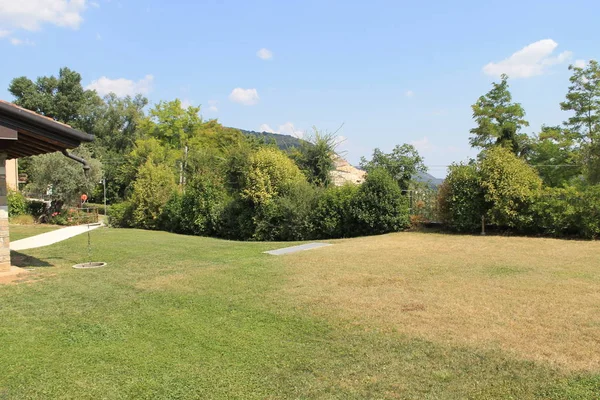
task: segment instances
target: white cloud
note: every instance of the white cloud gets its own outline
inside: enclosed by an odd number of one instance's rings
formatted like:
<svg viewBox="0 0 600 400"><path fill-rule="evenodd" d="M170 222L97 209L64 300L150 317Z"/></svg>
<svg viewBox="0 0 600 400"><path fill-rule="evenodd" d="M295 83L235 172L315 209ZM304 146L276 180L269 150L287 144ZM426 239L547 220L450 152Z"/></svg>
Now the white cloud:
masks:
<svg viewBox="0 0 600 400"><path fill-rule="evenodd" d="M100 4L99 3L95 1L91 1L90 3L90 7L91 6L95 8L99 8L100 6Z"/></svg>
<svg viewBox="0 0 600 400"><path fill-rule="evenodd" d="M544 74L550 66L562 63L569 60L573 54L569 51L565 51L552 58L552 54L558 45L553 39L545 39L533 43L516 52L509 57L497 63L491 62L483 67L483 71L488 75L497 77L504 73L513 78L526 78Z"/></svg>
<svg viewBox="0 0 600 400"><path fill-rule="evenodd" d="M110 93L114 93L118 96L121 97L129 95L142 94L146 94L151 91L154 79L153 75L146 75L145 77L136 82L135 81L122 78L116 79L111 79L104 76L94 81L85 88L88 89L95 90L102 96Z"/></svg>
<svg viewBox="0 0 600 400"><path fill-rule="evenodd" d="M33 46L36 44L28 39L22 39L16 38L12 37L14 38L10 38L10 43L15 46Z"/></svg>
<svg viewBox="0 0 600 400"><path fill-rule="evenodd" d="M253 88L252 89L234 88L229 97L229 99L234 102L245 105L253 105L257 104L259 100L259 96L257 90Z"/></svg>
<svg viewBox="0 0 600 400"><path fill-rule="evenodd" d="M209 100L208 103L209 107L208 107L207 111L212 112L218 112L218 106L217 108L218 102L219 101L213 100Z"/></svg>
<svg viewBox="0 0 600 400"><path fill-rule="evenodd" d="M36 31L40 29L42 25L46 23L69 28L78 29L83 20L82 13L86 8L86 0L0 0L0 24L10 27L18 28L30 31Z"/></svg>
<svg viewBox="0 0 600 400"><path fill-rule="evenodd" d="M12 33L10 31L6 30L0 30L0 38L3 38L8 36Z"/></svg>
<svg viewBox="0 0 600 400"><path fill-rule="evenodd" d="M414 96L414 92L412 90L408 90L405 92L405 96L408 97L412 97Z"/></svg>
<svg viewBox="0 0 600 400"><path fill-rule="evenodd" d="M587 64L585 60L581 59L577 60L576 59L573 65L575 66L573 67L580 68L585 68Z"/></svg>
<svg viewBox="0 0 600 400"><path fill-rule="evenodd" d="M275 133L287 135L292 136L297 138L301 138L305 135L303 131L296 128L293 123L287 122L282 125L280 125L276 131L267 124L260 125L259 130L261 132Z"/></svg>
<svg viewBox="0 0 600 400"><path fill-rule="evenodd" d="M269 50L265 48L261 48L261 49L257 51L256 55L263 60L268 60L272 59L273 55L273 53Z"/></svg>

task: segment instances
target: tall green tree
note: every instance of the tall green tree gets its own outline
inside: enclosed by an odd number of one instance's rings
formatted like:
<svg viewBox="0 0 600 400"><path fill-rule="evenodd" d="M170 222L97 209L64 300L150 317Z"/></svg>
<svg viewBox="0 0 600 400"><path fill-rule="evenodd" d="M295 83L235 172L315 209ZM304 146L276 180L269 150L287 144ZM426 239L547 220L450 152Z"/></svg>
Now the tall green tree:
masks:
<svg viewBox="0 0 600 400"><path fill-rule="evenodd" d="M575 139L569 131L559 126L543 126L539 135L532 140L531 149L527 156L527 160L532 166L536 168L545 185L552 187L563 187L574 181L577 177L581 176L582 172L580 151L576 145Z"/></svg>
<svg viewBox="0 0 600 400"><path fill-rule="evenodd" d="M22 107L36 112L40 114L80 129L88 127L96 109L102 106L102 99L92 90L85 90L81 84L81 75L76 72L65 67L60 69L58 77L52 76L39 76L35 82L24 76L13 79L9 86L9 91L15 98L14 103Z"/></svg>
<svg viewBox="0 0 600 400"><path fill-rule="evenodd" d="M500 83L492 83L492 89L487 93L479 98L476 103L472 105L473 118L478 126L470 130L471 135L470 142L471 146L483 149L488 149L495 146L501 146L510 149L514 154L522 155L528 150L528 136L519 131L530 124L524 119L525 112L521 104L513 102L508 83L508 75L502 74Z"/></svg>
<svg viewBox="0 0 600 400"><path fill-rule="evenodd" d="M370 161L361 156L360 166L369 173L376 169L383 169L388 172L397 183L401 190L408 190L414 175L418 172L426 172L427 168L425 167L423 158L419 154L415 147L409 144L404 144L395 146L392 152L387 154L376 148Z"/></svg>
<svg viewBox="0 0 600 400"><path fill-rule="evenodd" d="M564 124L574 136L581 150L588 180L592 184L600 183L600 64L592 59L583 69L572 65L568 68L573 72L570 78L570 84L565 101L561 103L561 110L572 111L572 115Z"/></svg>

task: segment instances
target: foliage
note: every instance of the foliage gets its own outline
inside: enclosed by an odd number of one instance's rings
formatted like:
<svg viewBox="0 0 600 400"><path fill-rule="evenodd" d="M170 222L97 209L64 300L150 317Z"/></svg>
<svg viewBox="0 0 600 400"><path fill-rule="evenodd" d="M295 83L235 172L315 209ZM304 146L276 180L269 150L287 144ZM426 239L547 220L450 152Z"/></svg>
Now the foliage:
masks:
<svg viewBox="0 0 600 400"><path fill-rule="evenodd" d="M41 76L34 82L25 77L14 78L11 82L8 90L15 98L15 104L61 122L66 123L77 128L86 130L89 120L93 115L93 110L103 102L93 90L83 90L80 74L67 68L61 68L58 77L52 76Z"/></svg>
<svg viewBox="0 0 600 400"><path fill-rule="evenodd" d="M355 233L364 235L377 234L399 231L409 226L409 209L408 198L402 194L402 192L395 179L383 168L374 168L368 173L364 183L360 187L352 202L351 208L353 213L353 217L356 222Z"/></svg>
<svg viewBox="0 0 600 400"><path fill-rule="evenodd" d="M94 186L101 178L101 165L99 161L92 158L88 149L84 146L80 146L71 153L83 158L89 162L91 169L85 173L81 164L66 157L60 153L45 154L31 158L30 173L30 183L26 186L25 191L39 196L46 196L61 204L76 205L79 201L81 195L90 193Z"/></svg>
<svg viewBox="0 0 600 400"><path fill-rule="evenodd" d="M42 201L34 200L28 200L27 203L27 213L31 215L36 218L37 218L45 214L47 208L47 203Z"/></svg>
<svg viewBox="0 0 600 400"><path fill-rule="evenodd" d="M173 171L167 166L162 164L155 165L148 160L139 170L139 174L134 184L131 200L133 207L133 226L148 229L159 229L159 218L163 208L171 196L176 187Z"/></svg>
<svg viewBox="0 0 600 400"><path fill-rule="evenodd" d="M280 241L303 240L311 239L313 236L313 229L311 217L316 196L315 188L305 181L298 181L289 185L284 195L276 197L271 201L260 205L254 217L255 229L253 239L258 240L275 240Z"/></svg>
<svg viewBox="0 0 600 400"><path fill-rule="evenodd" d="M575 147L573 136L569 131L562 129L558 126L554 127L543 126L540 135L532 141L531 151L527 155L528 162L536 168L545 185L552 187L562 187L568 185L581 175L582 169L580 165L581 159L579 153Z"/></svg>
<svg viewBox="0 0 600 400"><path fill-rule="evenodd" d="M525 119L525 111L519 103L513 103L509 88L507 75L502 75L500 83L492 83L492 89L487 93L479 98L476 103L472 105L473 118L478 126L470 130L471 135L470 142L473 147L488 149L495 146L505 147L511 150L514 154L521 155L527 150L528 138L526 134L519 133L521 128L530 125Z"/></svg>
<svg viewBox="0 0 600 400"><path fill-rule="evenodd" d="M112 204L109 210L109 224L111 227L122 228L128 228L133 226L133 212L134 208L132 203L129 201L125 201L117 204Z"/></svg>
<svg viewBox="0 0 600 400"><path fill-rule="evenodd" d="M449 168L448 174L444 182L440 187L438 194L440 215L442 222L450 229L459 232L471 232L477 230L481 222L481 218L485 213L484 195L480 183L477 167L474 163L469 164L453 164Z"/></svg>
<svg viewBox="0 0 600 400"><path fill-rule="evenodd" d="M572 65L568 68L573 72L570 78L571 83L565 101L560 104L562 110L571 111L571 115L565 123L566 127L572 132L581 149L586 169L588 180L592 185L600 182L600 65L596 60L591 60L583 69Z"/></svg>
<svg viewBox="0 0 600 400"><path fill-rule="evenodd" d="M8 213L10 217L15 216L27 214L27 201L25 197L22 193L13 190L9 190L7 195L8 209Z"/></svg>
<svg viewBox="0 0 600 400"><path fill-rule="evenodd" d="M600 185L586 187L583 193L583 200L580 204L580 211L581 219L579 223L580 225L580 232L583 237L596 239L600 238Z"/></svg>
<svg viewBox="0 0 600 400"><path fill-rule="evenodd" d="M338 145L338 138L335 132L331 133L318 131L316 127L313 127L313 133L307 136L306 141L301 142L301 146L292 152L292 157L296 162L299 167L306 175L309 183L316 185L318 187L328 187L331 183L331 171L335 169L334 157L336 156L336 148Z"/></svg>
<svg viewBox="0 0 600 400"><path fill-rule="evenodd" d="M355 224L352 211L352 205L360 186L352 184L347 184L340 187L330 187L323 191L318 197L312 215L315 237L320 239L350 237L356 235L354 231Z"/></svg>
<svg viewBox="0 0 600 400"><path fill-rule="evenodd" d="M548 187L541 190L530 208L533 220L531 225L534 231L540 233L555 236L574 235L579 233L580 217L581 204L583 200L581 194L576 188L572 187L558 188Z"/></svg>
<svg viewBox="0 0 600 400"><path fill-rule="evenodd" d="M541 180L534 169L523 160L514 155L510 150L503 147L495 147L484 152L483 156L479 165L480 182L483 192L490 223L498 226L525 229L531 226L531 218L527 210L535 200L542 186Z"/></svg>
<svg viewBox="0 0 600 400"><path fill-rule="evenodd" d="M378 169L383 169L387 171L397 183L401 190L408 190L413 176L418 172L426 172L426 167L424 166L423 159L418 153L415 147L409 144L403 144L395 147L391 153L387 154L376 148L373 153L372 159L369 161L362 156L360 166L368 172Z"/></svg>
<svg viewBox="0 0 600 400"><path fill-rule="evenodd" d="M178 194L171 198L168 209L170 214L169 221L177 221L179 225L174 231L182 233L198 235L212 236L216 235L219 230L220 219L224 209L229 199L222 183L217 178L203 175L198 175L187 185L184 193L180 195ZM177 211L177 201L180 205Z"/></svg>
<svg viewBox="0 0 600 400"><path fill-rule="evenodd" d="M255 205L259 205L266 204L275 197L287 194L289 188L295 184L299 184L306 181L306 179L300 170L286 154L275 148L269 147L263 147L249 155L248 164L248 170L242 172L242 181L243 187L240 194L242 198L249 201Z"/></svg>

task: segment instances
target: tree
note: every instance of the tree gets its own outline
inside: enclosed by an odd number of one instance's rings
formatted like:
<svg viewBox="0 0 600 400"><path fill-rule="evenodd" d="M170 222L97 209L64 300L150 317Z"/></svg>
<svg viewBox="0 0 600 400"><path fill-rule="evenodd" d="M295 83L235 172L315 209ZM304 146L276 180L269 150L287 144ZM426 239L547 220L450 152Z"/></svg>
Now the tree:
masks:
<svg viewBox="0 0 600 400"><path fill-rule="evenodd" d="M473 115L477 127L470 130L471 135L470 142L471 146L486 149L496 146L508 147L515 155L522 155L526 152L528 145L528 136L519 132L521 128L530 125L525 119L525 111L519 103L513 103L507 80L509 76L502 74L500 83L492 83L492 89L487 93L479 98L476 103L472 105Z"/></svg>
<svg viewBox="0 0 600 400"><path fill-rule="evenodd" d="M328 187L331 183L331 172L335 167L334 158L336 154L336 148L338 145L338 138L335 132L331 133L318 131L316 127L313 127L313 133L307 137L305 141L302 142L301 147L291 153L292 157L307 177L308 181L318 187Z"/></svg>
<svg viewBox="0 0 600 400"><path fill-rule="evenodd" d="M479 170L480 184L484 194L484 198L488 212L489 222L498 226L514 228L524 230L531 226L532 219L529 208L534 202L542 187L542 182L536 171L523 160L515 155L508 149L501 147L495 147L484 152L479 163Z"/></svg>
<svg viewBox="0 0 600 400"><path fill-rule="evenodd" d="M395 147L391 153L387 154L383 153L380 149L376 148L373 153L372 159L368 162L363 156L360 162L360 166L369 173L376 169L383 169L389 173L397 183L401 190L408 190L413 176L418 172L426 172L427 169L423 163L423 159L418 153L415 147L409 144L403 144Z"/></svg>
<svg viewBox="0 0 600 400"><path fill-rule="evenodd" d="M248 165L248 169L244 174L242 179L243 185L241 192L241 197L246 200L250 201L252 205L264 205L270 201L275 197L286 194L292 185L307 181L306 179L296 164L284 153L276 148L268 147L262 147L254 153L249 156Z"/></svg>
<svg viewBox="0 0 600 400"><path fill-rule="evenodd" d="M85 159L90 163L91 169L85 174L81 164L69 159L62 154L58 153L46 154L34 157L31 157L30 172L30 183L26 186L25 191L33 195L44 196L48 193L50 198L54 201L54 209L59 210L63 204L68 204L73 205L78 204L81 194L89 194L92 189L100 179L101 175L101 165L99 161L92 158L90 152L84 145L72 151L73 153Z"/></svg>
<svg viewBox="0 0 600 400"><path fill-rule="evenodd" d="M443 223L452 230L459 232L465 232L476 231L479 227L481 222L481 218L486 212L483 195L483 191L481 187L478 169L476 164L473 162L469 164L454 164L449 167L448 175L439 189L438 196L440 215Z"/></svg>
<svg viewBox="0 0 600 400"><path fill-rule="evenodd" d="M571 131L580 147L586 167L586 174L590 184L600 183L600 65L596 60L591 60L584 69L572 65L568 67L573 73L570 79L571 84L566 95L566 101L561 103L561 110L570 111L574 114L565 122L565 126Z"/></svg>
<svg viewBox="0 0 600 400"><path fill-rule="evenodd" d="M545 185L552 187L563 187L570 183L582 173L580 152L579 152L572 134L567 130L563 129L559 126L543 126L540 134L532 140L531 150L527 156L527 161L536 168Z"/></svg>
<svg viewBox="0 0 600 400"><path fill-rule="evenodd" d="M158 229L160 221L161 214L165 205L175 190L176 186L173 172L169 166L163 164L155 165L149 159L139 170L139 175L133 186L133 191L131 199L133 210L133 222L135 227L147 229Z"/></svg>
<svg viewBox="0 0 600 400"><path fill-rule="evenodd" d="M93 110L102 105L102 99L92 90L86 90L82 87L80 74L65 67L60 69L58 78L54 76L48 76L38 77L35 83L26 77L21 77L13 79L9 86L9 91L15 98L14 103L22 107L82 130L90 123L89 119L94 115Z"/></svg>
<svg viewBox="0 0 600 400"><path fill-rule="evenodd" d="M399 231L409 226L409 210L408 197L402 195L402 192L395 179L383 168L374 168L368 173L364 183L359 188L355 196L351 202L351 207L355 224L355 234L363 234L368 235Z"/></svg>

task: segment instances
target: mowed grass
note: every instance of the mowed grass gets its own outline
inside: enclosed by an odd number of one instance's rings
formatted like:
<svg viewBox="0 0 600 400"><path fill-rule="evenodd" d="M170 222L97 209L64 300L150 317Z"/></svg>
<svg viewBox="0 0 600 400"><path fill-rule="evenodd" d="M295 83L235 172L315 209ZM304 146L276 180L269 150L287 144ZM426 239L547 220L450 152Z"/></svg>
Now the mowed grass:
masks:
<svg viewBox="0 0 600 400"><path fill-rule="evenodd" d="M504 251L508 247L516 252L538 248L538 239L481 238L408 233L334 242L335 246L279 257L264 255L261 251L286 246L274 243L241 243L147 231L102 229L92 231L92 260L109 262L106 268L76 271L70 265L87 260L87 237L83 235L52 246L23 252L23 264L38 265L22 283L0 287L0 398L12 399L229 398L257 399L296 398L386 398L429 399L529 398L594 399L600 392L600 379L594 363L575 363L569 351L544 357L504 346L503 328L479 337L485 330L469 319L479 312L485 321L494 321L485 296L465 293L450 283L473 289L472 279L489 287L490 297L499 286L523 299L521 277L559 288L571 281L577 300L563 299L565 303L582 305L585 314L591 301L580 292L598 284L593 264L598 262L598 243L553 241L556 252L546 256L546 263L513 263ZM563 338L578 346L578 335L597 338L593 316L587 325L577 325ZM558 247L571 252L574 245L580 265L560 266ZM542 332L557 321L535 316L535 306L529 318ZM497 306L521 316L517 303L500 296ZM442 319L435 306L447 302L444 312L467 315L462 319ZM554 295L532 292L530 302L534 305ZM472 304L471 314L463 314L471 298L486 301ZM475 334L461 340L459 332ZM469 261L468 254L476 255L479 261Z"/></svg>
<svg viewBox="0 0 600 400"><path fill-rule="evenodd" d="M39 224L23 225L11 224L9 227L10 241L15 241L47 232L55 230L60 228L59 226L51 225Z"/></svg>

